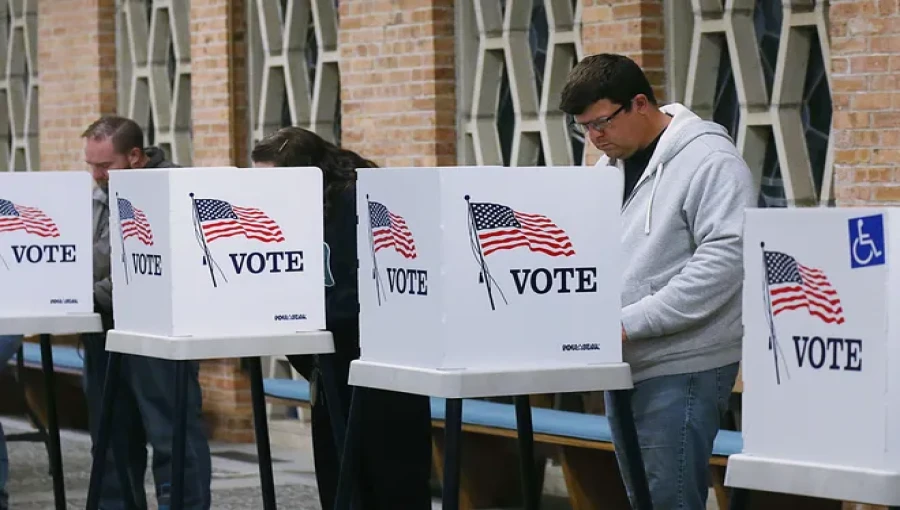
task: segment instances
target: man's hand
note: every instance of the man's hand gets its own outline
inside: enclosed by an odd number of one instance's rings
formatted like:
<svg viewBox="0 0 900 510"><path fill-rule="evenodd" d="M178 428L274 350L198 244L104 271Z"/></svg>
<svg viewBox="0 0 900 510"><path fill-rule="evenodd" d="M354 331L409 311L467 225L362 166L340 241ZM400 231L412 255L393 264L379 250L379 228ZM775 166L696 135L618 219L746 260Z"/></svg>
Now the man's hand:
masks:
<svg viewBox="0 0 900 510"><path fill-rule="evenodd" d="M622 328L621 337L623 343L625 343L627 341L627 337L625 329L623 324Z"/></svg>

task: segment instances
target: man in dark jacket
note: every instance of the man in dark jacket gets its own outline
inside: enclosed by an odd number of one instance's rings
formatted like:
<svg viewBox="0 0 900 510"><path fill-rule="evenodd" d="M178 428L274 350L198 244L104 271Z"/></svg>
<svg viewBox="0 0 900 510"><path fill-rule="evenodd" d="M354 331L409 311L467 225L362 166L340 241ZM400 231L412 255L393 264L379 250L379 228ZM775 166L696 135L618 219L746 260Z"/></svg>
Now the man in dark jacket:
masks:
<svg viewBox="0 0 900 510"><path fill-rule="evenodd" d="M167 510L172 464L172 435L175 403L174 384L177 364L172 361L133 355L123 355L113 414L111 449L116 449L116 455L108 451L100 505L103 510L114 510L135 507L143 510L147 508L144 480L147 463L147 442L153 449L153 473L160 510ZM113 327L113 304L110 268L109 211L108 182L109 172L117 169L174 168L159 148L143 148L144 136L140 127L130 119L111 116L101 118L89 126L82 136L85 140L85 160L97 185L93 195L94 257L94 291L95 311L100 314L106 331ZM199 364L195 362L189 378L187 392L187 420L184 504L187 509L209 509L211 469L209 444L203 427L201 411L201 391L198 378ZM84 335L85 355L84 385L89 408L91 435L95 443L108 359L104 334ZM124 459L135 495L123 495L113 458ZM134 499L134 505L127 505L125 498Z"/></svg>

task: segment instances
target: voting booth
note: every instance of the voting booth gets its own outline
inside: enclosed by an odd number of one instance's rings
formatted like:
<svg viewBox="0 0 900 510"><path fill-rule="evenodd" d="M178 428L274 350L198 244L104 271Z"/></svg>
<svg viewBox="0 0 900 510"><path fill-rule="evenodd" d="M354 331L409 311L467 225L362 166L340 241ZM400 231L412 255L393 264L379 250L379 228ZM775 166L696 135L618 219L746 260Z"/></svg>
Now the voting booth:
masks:
<svg viewBox="0 0 900 510"><path fill-rule="evenodd" d="M1 172L0 177L0 285L6 292L0 292L0 314L7 316L40 315L55 315L93 312L92 249L92 178L87 172Z"/></svg>
<svg viewBox="0 0 900 510"><path fill-rule="evenodd" d="M498 167L358 169L358 239L361 360L429 369L460 369L564 366L621 362L620 296L622 265L620 254L620 214L622 187L620 172L581 167L504 168Z"/></svg>
<svg viewBox="0 0 900 510"><path fill-rule="evenodd" d="M896 209L882 208L748 209L745 224L743 308L743 453L729 458L728 485L865 502L879 497L878 484L897 486L900 481L900 368L900 268L893 242L900 238L900 218Z"/></svg>
<svg viewBox="0 0 900 510"><path fill-rule="evenodd" d="M323 186L320 168L177 168L110 171L110 235L116 330L174 337L195 336L272 335L324 329L323 240Z"/></svg>

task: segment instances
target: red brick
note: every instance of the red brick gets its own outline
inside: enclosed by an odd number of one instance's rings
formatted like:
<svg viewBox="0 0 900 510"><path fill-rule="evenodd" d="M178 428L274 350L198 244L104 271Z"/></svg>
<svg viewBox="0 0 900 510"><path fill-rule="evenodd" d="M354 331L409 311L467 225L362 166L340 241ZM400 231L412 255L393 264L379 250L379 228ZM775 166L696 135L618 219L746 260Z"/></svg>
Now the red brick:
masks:
<svg viewBox="0 0 900 510"><path fill-rule="evenodd" d="M863 56L852 56L850 59L850 71L855 74L862 73L867 73L886 72L889 68L889 57L886 55L865 55Z"/></svg>
<svg viewBox="0 0 900 510"><path fill-rule="evenodd" d="M851 105L852 109L856 111L881 110L891 105L892 96L890 93L882 92L875 92L873 93L863 93L852 96Z"/></svg>
<svg viewBox="0 0 900 510"><path fill-rule="evenodd" d="M874 192L872 198L878 202L887 202L891 203L900 202L900 186L893 185L891 186L880 186L873 188Z"/></svg>

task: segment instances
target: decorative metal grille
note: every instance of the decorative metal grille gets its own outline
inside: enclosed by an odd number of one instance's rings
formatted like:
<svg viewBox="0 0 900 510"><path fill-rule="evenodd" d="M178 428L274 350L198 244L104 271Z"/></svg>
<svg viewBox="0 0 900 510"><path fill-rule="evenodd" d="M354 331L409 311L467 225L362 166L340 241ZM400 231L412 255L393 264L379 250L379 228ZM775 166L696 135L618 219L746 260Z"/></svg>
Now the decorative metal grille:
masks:
<svg viewBox="0 0 900 510"><path fill-rule="evenodd" d="M568 72L582 56L581 27L581 0L576 0L458 0L458 110L460 141L459 164L524 166L581 164L584 156L584 139L572 130L570 121L558 108L559 97Z"/></svg>
<svg viewBox="0 0 900 510"><path fill-rule="evenodd" d="M0 0L0 68L3 72L0 76L0 166L0 170L17 171L39 171L38 135L37 0Z"/></svg>
<svg viewBox="0 0 900 510"><path fill-rule="evenodd" d="M117 0L117 58L119 93L118 112L135 120L144 130L147 145L158 145L175 164L190 165L192 160L190 40L190 0Z"/></svg>
<svg viewBox="0 0 900 510"><path fill-rule="evenodd" d="M311 129L327 140L340 144L340 95L337 0L250 0L248 4L249 64L249 95L253 142L282 127L294 125Z"/></svg>
<svg viewBox="0 0 900 510"><path fill-rule="evenodd" d="M726 127L751 168L760 191L759 206L775 207L831 204L833 200L832 183L833 177L831 129L832 108L827 0L793 0L783 5L780 0L723 0L687 0L666 1L669 92L671 98L682 101L702 117L712 119Z"/></svg>

